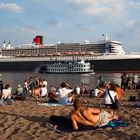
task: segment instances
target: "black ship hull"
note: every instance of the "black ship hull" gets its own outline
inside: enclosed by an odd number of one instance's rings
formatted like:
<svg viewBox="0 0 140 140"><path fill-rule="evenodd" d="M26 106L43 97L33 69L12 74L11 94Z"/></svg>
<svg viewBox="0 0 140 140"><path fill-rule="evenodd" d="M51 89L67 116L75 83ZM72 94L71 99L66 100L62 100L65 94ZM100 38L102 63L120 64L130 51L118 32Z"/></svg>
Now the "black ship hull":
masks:
<svg viewBox="0 0 140 140"><path fill-rule="evenodd" d="M140 72L140 58L138 59L126 59L108 60L86 60L89 61L91 64L91 66L93 70L95 73L100 72ZM51 61L47 61L46 60L42 61L10 61L0 62L0 71L6 72L7 71L12 72L16 71L17 72L22 72L26 71L31 72L38 72L40 67L49 63L51 63Z"/></svg>
<svg viewBox="0 0 140 140"><path fill-rule="evenodd" d="M140 59L118 59L116 60L92 60L90 61L92 66L94 67L94 71L97 72L140 72Z"/></svg>

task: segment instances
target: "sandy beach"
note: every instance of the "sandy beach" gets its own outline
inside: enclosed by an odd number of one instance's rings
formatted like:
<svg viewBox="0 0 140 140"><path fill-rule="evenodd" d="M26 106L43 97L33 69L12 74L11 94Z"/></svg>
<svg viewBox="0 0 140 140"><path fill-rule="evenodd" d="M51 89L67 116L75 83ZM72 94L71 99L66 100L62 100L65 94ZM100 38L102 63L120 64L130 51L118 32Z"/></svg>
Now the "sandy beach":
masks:
<svg viewBox="0 0 140 140"><path fill-rule="evenodd" d="M131 90L127 90L123 95L123 96L121 100L121 107L119 110L119 117L120 117L122 121L127 122L129 125L125 127L109 128L111 127L103 128L99 128L91 130L80 131L66 132L62 134L54 131L46 126L46 122L48 122L50 116L53 115L69 115L69 112L74 108L71 106L42 106L37 104L35 100L36 99L29 99L25 101L16 101L14 104L10 105L1 105L0 108L0 139L5 140L47 140L45 139L53 140L57 139L58 140L74 140L72 139L80 140L84 139L91 140L95 139L98 140L132 140L136 140L140 139L140 109L137 109L133 106L134 102L129 102L127 98L131 95L137 95L137 92ZM95 107L99 107L98 100L87 96L81 97L81 98L85 103L86 105Z"/></svg>

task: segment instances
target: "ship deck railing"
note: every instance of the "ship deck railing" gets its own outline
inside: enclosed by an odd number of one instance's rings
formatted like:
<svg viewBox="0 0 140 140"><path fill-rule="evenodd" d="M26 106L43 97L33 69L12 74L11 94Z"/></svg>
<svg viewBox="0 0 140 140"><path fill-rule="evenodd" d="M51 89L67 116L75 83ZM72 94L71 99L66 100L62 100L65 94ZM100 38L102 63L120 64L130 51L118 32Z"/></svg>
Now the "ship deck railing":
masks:
<svg viewBox="0 0 140 140"><path fill-rule="evenodd" d="M69 61L78 60L101 60L105 59L103 60L119 59L130 59L135 58L133 59L140 58L140 55L116 55L100 56L96 56L88 55L80 56L74 55L76 56L56 56L40 57L2 57L1 56L0 61L60 61L71 60Z"/></svg>

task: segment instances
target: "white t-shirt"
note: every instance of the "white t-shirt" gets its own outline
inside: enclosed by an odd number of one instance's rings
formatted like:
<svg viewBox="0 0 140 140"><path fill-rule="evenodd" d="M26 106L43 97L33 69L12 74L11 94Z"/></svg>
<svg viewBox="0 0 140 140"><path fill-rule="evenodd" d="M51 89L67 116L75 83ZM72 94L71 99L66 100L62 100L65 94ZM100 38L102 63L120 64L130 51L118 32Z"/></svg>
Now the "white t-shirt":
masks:
<svg viewBox="0 0 140 140"><path fill-rule="evenodd" d="M134 83L138 83L138 75L134 75Z"/></svg>
<svg viewBox="0 0 140 140"><path fill-rule="evenodd" d="M117 94L115 91L109 90L110 95L109 97L109 95L107 89L105 93L104 100L105 104L112 104L111 98L110 97L111 96L113 100L114 101L115 101L115 97Z"/></svg>
<svg viewBox="0 0 140 140"><path fill-rule="evenodd" d="M11 97L11 88L7 88L9 89L3 89L2 94L2 99L10 99Z"/></svg>
<svg viewBox="0 0 140 140"><path fill-rule="evenodd" d="M24 87L27 91L28 89L28 82L24 82Z"/></svg>
<svg viewBox="0 0 140 140"><path fill-rule="evenodd" d="M43 81L43 85L45 85L47 87L48 84L47 81Z"/></svg>
<svg viewBox="0 0 140 140"><path fill-rule="evenodd" d="M22 87L18 87L17 90L17 95L21 95L23 92L23 88Z"/></svg>
<svg viewBox="0 0 140 140"><path fill-rule="evenodd" d="M47 88L45 87L41 87L41 95L42 97L47 95Z"/></svg>
<svg viewBox="0 0 140 140"><path fill-rule="evenodd" d="M64 88L59 88L56 94L59 95L59 103L62 104L66 104L70 101L69 100L68 94L74 90L70 89Z"/></svg>
<svg viewBox="0 0 140 140"><path fill-rule="evenodd" d="M97 97L100 90L97 88L94 90L94 97Z"/></svg>
<svg viewBox="0 0 140 140"><path fill-rule="evenodd" d="M77 94L80 94L80 87L76 87L76 89L75 89Z"/></svg>

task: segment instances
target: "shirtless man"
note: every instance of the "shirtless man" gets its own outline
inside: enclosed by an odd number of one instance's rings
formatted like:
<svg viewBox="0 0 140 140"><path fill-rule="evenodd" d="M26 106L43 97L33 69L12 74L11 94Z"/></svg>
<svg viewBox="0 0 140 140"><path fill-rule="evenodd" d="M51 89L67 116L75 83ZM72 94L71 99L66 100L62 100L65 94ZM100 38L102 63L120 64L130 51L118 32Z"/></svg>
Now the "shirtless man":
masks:
<svg viewBox="0 0 140 140"><path fill-rule="evenodd" d="M114 119L118 119L119 118L115 115L114 115L113 111L108 112L106 111L94 108L86 107L82 107L82 103L80 99L76 99L74 102L73 107L74 105L75 110L70 113L70 117L72 121L72 123L73 129L77 130L78 128L78 124L76 123L79 123L86 126L90 126L97 127L97 126L99 127L107 125L110 121Z"/></svg>

